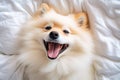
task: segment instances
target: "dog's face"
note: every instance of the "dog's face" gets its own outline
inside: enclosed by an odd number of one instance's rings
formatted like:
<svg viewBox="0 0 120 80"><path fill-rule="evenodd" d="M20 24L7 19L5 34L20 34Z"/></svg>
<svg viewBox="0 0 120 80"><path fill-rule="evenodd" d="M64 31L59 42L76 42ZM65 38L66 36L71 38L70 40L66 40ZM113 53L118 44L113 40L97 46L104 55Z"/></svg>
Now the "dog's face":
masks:
<svg viewBox="0 0 120 80"><path fill-rule="evenodd" d="M49 59L57 59L63 56L70 55L70 54L73 55L79 54L83 52L85 51L83 50L88 49L85 47L88 43L88 45L87 47L90 45L89 42L91 42L90 36L89 34L89 30L87 28L88 24L87 19L87 17L85 13L76 14L66 15L68 16L61 15L55 12L52 8L45 4L42 4L42 5L38 11L35 14L32 19L28 24L27 26L28 26L25 31L27 34L23 37L27 39L25 43L27 44L29 41L31 43L25 47L35 46L34 47L33 49L31 48L30 50L36 50L38 47L38 52L42 54L44 56L42 57L47 57ZM28 42L27 41L28 39Z"/></svg>

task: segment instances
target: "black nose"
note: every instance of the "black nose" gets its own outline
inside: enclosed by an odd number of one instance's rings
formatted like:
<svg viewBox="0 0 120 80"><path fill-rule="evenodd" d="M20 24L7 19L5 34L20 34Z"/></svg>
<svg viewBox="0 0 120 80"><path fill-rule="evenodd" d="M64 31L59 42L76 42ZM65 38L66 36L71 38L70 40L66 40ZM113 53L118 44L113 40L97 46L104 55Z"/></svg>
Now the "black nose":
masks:
<svg viewBox="0 0 120 80"><path fill-rule="evenodd" d="M49 37L52 39L57 39L59 36L58 32L54 31L52 31L51 33L50 31Z"/></svg>

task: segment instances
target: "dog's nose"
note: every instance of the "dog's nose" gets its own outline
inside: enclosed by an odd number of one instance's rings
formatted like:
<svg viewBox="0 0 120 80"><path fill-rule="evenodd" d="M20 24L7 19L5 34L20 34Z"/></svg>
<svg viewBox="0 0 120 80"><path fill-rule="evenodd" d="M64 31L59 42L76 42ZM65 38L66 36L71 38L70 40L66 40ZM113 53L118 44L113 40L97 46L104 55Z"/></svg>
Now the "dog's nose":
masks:
<svg viewBox="0 0 120 80"><path fill-rule="evenodd" d="M49 37L54 40L55 38L56 40L59 36L58 32L54 31L51 31L53 32L50 32Z"/></svg>

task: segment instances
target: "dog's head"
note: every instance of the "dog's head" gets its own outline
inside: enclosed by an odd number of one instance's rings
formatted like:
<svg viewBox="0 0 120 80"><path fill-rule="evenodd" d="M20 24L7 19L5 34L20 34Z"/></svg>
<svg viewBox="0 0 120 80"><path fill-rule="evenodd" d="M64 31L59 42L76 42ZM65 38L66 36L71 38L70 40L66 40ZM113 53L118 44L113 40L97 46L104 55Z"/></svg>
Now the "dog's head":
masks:
<svg viewBox="0 0 120 80"><path fill-rule="evenodd" d="M40 52L45 55L45 54L47 55L49 59L55 59L60 57L63 56L67 55L71 53L78 53L78 55L81 51L81 53L85 50L83 49L88 49L85 47L87 44L87 48L89 46L90 36L88 32L89 32L88 27L87 17L85 13L74 14L66 15L61 15L57 13L54 9L50 7L46 4L42 4L38 10L35 14L30 22L28 22L28 26L25 32L27 33L25 37L25 38L29 39L32 43L36 43L29 45L31 44L26 45L29 47L30 46L40 47ZM27 43L27 40L26 41ZM32 48L31 49L32 51Z"/></svg>

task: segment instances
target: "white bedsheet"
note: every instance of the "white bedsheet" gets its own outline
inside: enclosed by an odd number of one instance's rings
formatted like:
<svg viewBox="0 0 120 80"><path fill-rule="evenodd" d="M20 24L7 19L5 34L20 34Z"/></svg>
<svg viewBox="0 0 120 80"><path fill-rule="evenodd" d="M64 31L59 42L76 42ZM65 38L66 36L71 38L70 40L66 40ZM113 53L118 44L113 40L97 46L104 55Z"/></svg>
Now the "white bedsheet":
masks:
<svg viewBox="0 0 120 80"><path fill-rule="evenodd" d="M75 0L0 0L0 51L6 54L13 54L16 49L16 45L14 44L16 40L16 35L20 28L21 24L25 22L36 10L38 6L39 6L41 2L46 2L52 5L57 8L58 12L65 14L73 12L87 11L87 12L89 16L90 24L94 33L96 44L96 55L100 57L99 58L95 63L94 65L96 70L96 80L120 80L120 0ZM14 65L17 63L12 59L13 55L12 57L1 55L0 56L0 80L9 80L11 72L12 74L14 70L13 64ZM19 74L19 78L10 79L13 80L21 80L20 76ZM21 72L23 71L21 68Z"/></svg>

